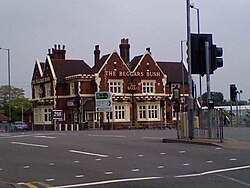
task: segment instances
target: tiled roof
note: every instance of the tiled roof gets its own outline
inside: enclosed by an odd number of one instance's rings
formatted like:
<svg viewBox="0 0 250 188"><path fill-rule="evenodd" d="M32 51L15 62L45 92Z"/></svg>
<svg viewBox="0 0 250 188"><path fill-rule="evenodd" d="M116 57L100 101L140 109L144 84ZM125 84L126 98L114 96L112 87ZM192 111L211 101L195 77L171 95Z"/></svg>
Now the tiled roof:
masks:
<svg viewBox="0 0 250 188"><path fill-rule="evenodd" d="M165 75L166 73L168 82L173 83L181 83L182 81L182 67L184 71L184 82L187 83L188 81L188 74L187 70L184 65L180 62L156 62L164 73Z"/></svg>
<svg viewBox="0 0 250 188"><path fill-rule="evenodd" d="M100 61L96 63L92 68L92 73L96 73L99 72L100 69L106 61L110 55L111 54L109 54L102 56L103 57L99 60Z"/></svg>
<svg viewBox="0 0 250 188"><path fill-rule="evenodd" d="M91 73L91 68L82 60L70 60L56 59L52 59L52 62L55 73L57 78L57 82L60 83L64 83L65 79L65 77L72 75L79 74L84 74Z"/></svg>
<svg viewBox="0 0 250 188"><path fill-rule="evenodd" d="M131 60L130 65L129 67L132 72L136 66L139 62L143 56L144 55L138 55L140 56L136 56Z"/></svg>

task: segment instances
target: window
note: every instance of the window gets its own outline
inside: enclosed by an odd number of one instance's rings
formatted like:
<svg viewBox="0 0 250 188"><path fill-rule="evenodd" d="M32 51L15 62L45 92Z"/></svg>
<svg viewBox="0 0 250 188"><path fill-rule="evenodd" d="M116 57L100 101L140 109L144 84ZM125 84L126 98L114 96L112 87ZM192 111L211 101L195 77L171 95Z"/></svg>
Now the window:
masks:
<svg viewBox="0 0 250 188"><path fill-rule="evenodd" d="M75 95L75 83L70 83L70 95Z"/></svg>
<svg viewBox="0 0 250 188"><path fill-rule="evenodd" d="M41 123L42 121L41 110L42 109L36 108L34 110L34 123L36 124L37 123Z"/></svg>
<svg viewBox="0 0 250 188"><path fill-rule="evenodd" d="M148 105L148 113L149 117L148 115L149 119L157 119L158 117L158 109L157 105Z"/></svg>
<svg viewBox="0 0 250 188"><path fill-rule="evenodd" d="M45 84L45 97L50 97L51 95L51 84L49 83L47 84Z"/></svg>
<svg viewBox="0 0 250 188"><path fill-rule="evenodd" d="M140 105L139 108L139 118L142 119L146 119L146 106L144 105Z"/></svg>
<svg viewBox="0 0 250 188"><path fill-rule="evenodd" d="M171 84L171 93L173 93L173 89L177 87L178 88L180 88L180 84Z"/></svg>
<svg viewBox="0 0 250 188"><path fill-rule="evenodd" d="M109 80L109 91L113 93L122 93L123 91L123 81L122 80L118 80L112 81Z"/></svg>
<svg viewBox="0 0 250 188"><path fill-rule="evenodd" d="M138 120L145 120L143 121L148 120L146 121L158 120L156 121L160 120L160 104L156 103L158 104L144 104L138 105Z"/></svg>
<svg viewBox="0 0 250 188"><path fill-rule="evenodd" d="M115 120L125 120L125 106L123 105L116 105L114 109L115 111Z"/></svg>
<svg viewBox="0 0 250 188"><path fill-rule="evenodd" d="M35 97L34 95L35 99L40 98L40 86L39 85L35 85L34 87L34 91Z"/></svg>
<svg viewBox="0 0 250 188"><path fill-rule="evenodd" d="M51 114L50 109L44 109L44 121L47 122L49 121L50 123L51 119Z"/></svg>
<svg viewBox="0 0 250 188"><path fill-rule="evenodd" d="M142 81L142 93L154 93L155 89L155 81Z"/></svg>

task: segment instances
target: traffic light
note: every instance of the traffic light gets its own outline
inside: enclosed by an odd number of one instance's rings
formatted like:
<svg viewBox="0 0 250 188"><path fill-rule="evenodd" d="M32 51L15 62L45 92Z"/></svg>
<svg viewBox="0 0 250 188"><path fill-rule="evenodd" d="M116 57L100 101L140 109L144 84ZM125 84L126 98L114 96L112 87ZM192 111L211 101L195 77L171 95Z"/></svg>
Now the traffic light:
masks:
<svg viewBox="0 0 250 188"><path fill-rule="evenodd" d="M213 73L217 68L222 67L223 67L223 61L222 57L223 53L223 48L219 47L215 46L217 45L212 45L211 48L211 58L210 63L211 61L210 68L210 74L214 74Z"/></svg>
<svg viewBox="0 0 250 188"><path fill-rule="evenodd" d="M236 102L237 94L237 86L236 88L235 84L231 84L230 87L230 100L234 102Z"/></svg>
<svg viewBox="0 0 250 188"><path fill-rule="evenodd" d="M202 75L206 74L206 64L205 47L205 42L209 42L209 46L212 46L212 34L191 34L191 73L194 74L198 74Z"/></svg>

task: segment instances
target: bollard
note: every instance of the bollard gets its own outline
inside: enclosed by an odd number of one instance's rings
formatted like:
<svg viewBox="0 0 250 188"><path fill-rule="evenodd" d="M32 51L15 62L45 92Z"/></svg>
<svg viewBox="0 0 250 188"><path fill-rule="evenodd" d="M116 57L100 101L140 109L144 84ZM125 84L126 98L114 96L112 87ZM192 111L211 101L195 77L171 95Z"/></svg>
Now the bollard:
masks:
<svg viewBox="0 0 250 188"><path fill-rule="evenodd" d="M71 124L71 131L75 130L74 129L73 124Z"/></svg>
<svg viewBox="0 0 250 188"><path fill-rule="evenodd" d="M76 124L76 131L79 131L79 124Z"/></svg>
<svg viewBox="0 0 250 188"><path fill-rule="evenodd" d="M59 131L61 131L61 124L59 124Z"/></svg>
<svg viewBox="0 0 250 188"><path fill-rule="evenodd" d="M68 125L66 123L65 125L65 131L69 130L68 129Z"/></svg>

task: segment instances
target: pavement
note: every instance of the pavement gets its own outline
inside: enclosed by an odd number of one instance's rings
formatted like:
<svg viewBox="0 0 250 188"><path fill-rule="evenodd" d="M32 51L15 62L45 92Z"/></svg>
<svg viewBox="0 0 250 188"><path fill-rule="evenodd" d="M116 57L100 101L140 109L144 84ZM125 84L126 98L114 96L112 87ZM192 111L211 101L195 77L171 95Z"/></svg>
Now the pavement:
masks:
<svg viewBox="0 0 250 188"><path fill-rule="evenodd" d="M237 149L243 149L250 150L250 142L248 141L237 140L237 139L226 138L221 141L219 140L221 139L197 139L195 138L191 139L187 138L173 139L174 138L168 139L169 138L161 140L164 143L180 143L191 144L202 145L215 146L228 148Z"/></svg>

